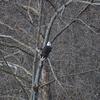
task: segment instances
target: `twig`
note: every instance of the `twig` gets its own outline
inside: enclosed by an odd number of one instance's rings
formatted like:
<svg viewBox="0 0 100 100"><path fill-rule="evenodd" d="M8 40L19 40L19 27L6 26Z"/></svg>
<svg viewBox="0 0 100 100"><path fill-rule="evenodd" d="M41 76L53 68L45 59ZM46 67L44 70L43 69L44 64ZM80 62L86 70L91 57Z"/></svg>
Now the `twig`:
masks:
<svg viewBox="0 0 100 100"><path fill-rule="evenodd" d="M17 77L14 78L18 81L17 82L22 89L25 94L25 98L27 98L27 100L29 100L29 98L28 94L25 89L24 85L23 85L21 80Z"/></svg>
<svg viewBox="0 0 100 100"><path fill-rule="evenodd" d="M54 78L56 82L57 81L58 84L66 94L68 96L69 99L68 93L67 90L65 90L65 88L62 85L56 76L50 61L49 57L47 60L48 60L49 66L50 66ZM70 99L69 100L70 100Z"/></svg>
<svg viewBox="0 0 100 100"><path fill-rule="evenodd" d="M30 10L29 7L30 9L31 0L29 0L27 13L28 13L29 18L32 24L33 22L32 18L30 14Z"/></svg>
<svg viewBox="0 0 100 100"><path fill-rule="evenodd" d="M9 65L1 51L0 52L0 53L3 59L6 64L6 67L9 67L5 69L9 69L8 68L10 69L10 74L11 72L13 76L14 76L18 83L21 87L24 93L25 93L25 97L28 99L29 99L28 95L22 83L21 84L22 81L15 75L17 74L14 74L10 67L9 66ZM5 72L7 72L6 70ZM3 71L4 71L4 70L3 69ZM9 71L8 70L8 72L9 72Z"/></svg>
<svg viewBox="0 0 100 100"><path fill-rule="evenodd" d="M25 82L30 83L32 81L29 81L25 78L21 76L15 74L2 68L0 68L0 71L5 72L5 73L19 78L25 81ZM3 67L5 65L1 66L0 64L0 67Z"/></svg>
<svg viewBox="0 0 100 100"><path fill-rule="evenodd" d="M45 0L49 2L52 7L53 7L55 11L57 11L56 7L54 5L50 0Z"/></svg>
<svg viewBox="0 0 100 100"><path fill-rule="evenodd" d="M72 1L73 0L69 0L66 4L63 5L55 12L50 21L47 28L44 41L43 46L44 47L47 43L49 39L50 31L54 22L54 21L61 10L65 7L67 7L67 5L69 5Z"/></svg>
<svg viewBox="0 0 100 100"><path fill-rule="evenodd" d="M23 32L24 33L31 38L34 37L28 33L30 32L28 32L24 29L23 28L18 26L17 24L14 29L16 32Z"/></svg>
<svg viewBox="0 0 100 100"><path fill-rule="evenodd" d="M55 11L56 13L57 10L53 3L49 0L45 0L50 3L50 4L53 8ZM59 15L58 18L58 19L65 24L66 24ZM64 11L64 9L61 10ZM64 6L63 8L65 8Z"/></svg>
<svg viewBox="0 0 100 100"><path fill-rule="evenodd" d="M89 29L94 33L97 34L99 33L96 32L88 25L81 19L75 19L76 21L80 21L81 22Z"/></svg>
<svg viewBox="0 0 100 100"><path fill-rule="evenodd" d="M33 23L26 17L26 13L25 15L24 12L20 9L24 9L21 7L22 6L16 3L16 8L19 13L32 25L34 27Z"/></svg>
<svg viewBox="0 0 100 100"><path fill-rule="evenodd" d="M96 69L86 71L78 73L68 74L63 75L58 77L58 78L69 77L73 76L82 75L83 73L83 75L87 73L94 72L100 70L100 68L96 68ZM46 85L44 84L48 85L56 81L54 78L53 80L51 80L47 83L43 84ZM42 86L43 85L39 86L42 87ZM73 87L73 86L72 85L72 87Z"/></svg>
<svg viewBox="0 0 100 100"><path fill-rule="evenodd" d="M10 30L14 30L14 28L13 28L7 24L3 23L4 22L0 21L0 24L5 26L9 28Z"/></svg>
<svg viewBox="0 0 100 100"><path fill-rule="evenodd" d="M0 54L4 61L6 65L4 65L0 64L0 68L1 66L0 71L2 71L9 74L17 77L21 79L27 81L25 82L29 82L25 79L24 78L24 77L19 76L14 73L12 73L12 71L8 64L8 63L5 58L1 50L0 49ZM5 67L9 67L5 69L10 69L10 71L3 69ZM3 68L3 66L4 66L4 67Z"/></svg>
<svg viewBox="0 0 100 100"><path fill-rule="evenodd" d="M71 24L75 22L75 21L76 20L72 21L68 24L56 35L51 41L51 43L52 43L64 32Z"/></svg>
<svg viewBox="0 0 100 100"><path fill-rule="evenodd" d="M28 10L29 10L33 11L35 14L39 16L40 15L39 11L32 7L30 5L31 1L28 6L24 5L19 5Z"/></svg>
<svg viewBox="0 0 100 100"><path fill-rule="evenodd" d="M0 99L5 99L3 98L7 99L18 100L26 100L20 97L19 97L15 96L17 97L10 95L7 94L7 95L0 96Z"/></svg>
<svg viewBox="0 0 100 100"><path fill-rule="evenodd" d="M18 54L22 51L18 50L19 51L15 51L14 53L8 53L6 52L8 54L3 57L8 58L12 56L14 57L14 55ZM0 51L4 52L3 50Z"/></svg>
<svg viewBox="0 0 100 100"><path fill-rule="evenodd" d="M90 70L78 73L70 74L66 74L60 77L63 77L68 76L68 77L72 76L81 75L87 73L94 72L100 70L100 68L97 68Z"/></svg>
<svg viewBox="0 0 100 100"><path fill-rule="evenodd" d="M80 12L76 17L77 18L79 18L80 15L89 8L90 4L87 4L85 8L81 9L83 10L81 11ZM95 1L93 0L90 1L91 3Z"/></svg>
<svg viewBox="0 0 100 100"><path fill-rule="evenodd" d="M1 40L2 38L7 39L13 40L14 42L19 44L20 46L24 46L24 47L29 49L30 51L34 52L34 50L32 48L21 42L11 36L5 35L0 35Z"/></svg>
<svg viewBox="0 0 100 100"><path fill-rule="evenodd" d="M14 28L13 27L9 25L4 23L5 22L0 21L0 24L8 28L13 31L18 32L18 31L23 32L31 37L33 36L30 36L26 30L22 28L17 26Z"/></svg>
<svg viewBox="0 0 100 100"><path fill-rule="evenodd" d="M12 62L7 62L10 68L11 67L17 69L18 68L22 69L25 73L26 71L26 74L32 76L32 74L25 68L17 64L11 63Z"/></svg>
<svg viewBox="0 0 100 100"><path fill-rule="evenodd" d="M86 1L74 0L72 1L74 2L78 2L86 4L93 5L100 6L100 5L99 1L98 3L93 3Z"/></svg>
<svg viewBox="0 0 100 100"><path fill-rule="evenodd" d="M43 84L39 86L39 88L43 88L44 86L49 85L56 81L57 80L53 79L48 82L44 83ZM75 86L69 85L66 86L70 88L75 88Z"/></svg>
<svg viewBox="0 0 100 100"><path fill-rule="evenodd" d="M81 22L89 29L94 33L97 34L99 33L96 32L88 25L82 20L77 18L73 18L73 21L72 21L63 28L52 40L51 43L53 43L56 39L58 37L67 29L70 25L76 21L80 21Z"/></svg>
<svg viewBox="0 0 100 100"><path fill-rule="evenodd" d="M73 76L82 75L83 74L84 75L86 73L94 72L100 70L100 68L96 68L96 69L91 70L78 73L68 74L63 75L58 77L58 78L69 77ZM39 88L43 88L46 84L47 85L51 84L57 80L55 79L54 79L50 80L50 81L39 86ZM75 86L69 85L66 87L75 88ZM86 83L86 85L87 85L87 84ZM77 88L78 88L78 87L77 86Z"/></svg>
<svg viewBox="0 0 100 100"><path fill-rule="evenodd" d="M9 47L16 48L32 56L34 56L34 54L35 50L29 46L28 46L25 44L19 41L11 36L4 35L0 35L0 39L2 40L3 38L3 41L6 40L4 41L8 41L5 39L10 39L10 40L14 42L11 44L15 44L16 45L11 45L7 44L7 43L0 41L0 45L6 46Z"/></svg>
<svg viewBox="0 0 100 100"><path fill-rule="evenodd" d="M69 27L69 26L75 22L75 20L73 20L61 30L51 41L52 44L65 30ZM85 8L81 11L80 12L75 18L78 18L90 5L89 3ZM94 0L91 0L92 3Z"/></svg>
<svg viewBox="0 0 100 100"><path fill-rule="evenodd" d="M14 48L18 49L27 54L33 57L34 57L34 54L29 52L30 51L25 50L22 48L15 46L3 43L2 41L0 44L0 45L12 48Z"/></svg>

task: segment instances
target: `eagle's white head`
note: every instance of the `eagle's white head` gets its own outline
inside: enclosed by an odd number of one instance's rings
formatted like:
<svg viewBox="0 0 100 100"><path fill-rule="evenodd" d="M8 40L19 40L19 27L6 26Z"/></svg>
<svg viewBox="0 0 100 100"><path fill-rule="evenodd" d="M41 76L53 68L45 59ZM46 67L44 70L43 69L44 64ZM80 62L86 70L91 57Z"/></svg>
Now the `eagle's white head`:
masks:
<svg viewBox="0 0 100 100"><path fill-rule="evenodd" d="M51 46L51 43L49 42L48 41L47 46Z"/></svg>

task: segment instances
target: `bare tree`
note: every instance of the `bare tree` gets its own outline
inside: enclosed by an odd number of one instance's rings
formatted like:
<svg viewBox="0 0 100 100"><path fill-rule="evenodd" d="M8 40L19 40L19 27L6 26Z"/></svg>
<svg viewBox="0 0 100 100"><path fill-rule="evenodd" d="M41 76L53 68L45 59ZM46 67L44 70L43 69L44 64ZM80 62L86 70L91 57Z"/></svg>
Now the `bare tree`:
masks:
<svg viewBox="0 0 100 100"><path fill-rule="evenodd" d="M1 79L0 88L0 100L98 100L100 96L100 84L99 86L100 80L100 69L99 64L100 57L99 52L100 52L99 48L100 34L99 36L100 28L99 30L100 22L100 2L96 0L86 0L88 1L82 0L1 0L0 3L0 62L0 81ZM48 58L46 59L41 58L41 54L42 50L46 45L49 40L52 45L52 50Z"/></svg>

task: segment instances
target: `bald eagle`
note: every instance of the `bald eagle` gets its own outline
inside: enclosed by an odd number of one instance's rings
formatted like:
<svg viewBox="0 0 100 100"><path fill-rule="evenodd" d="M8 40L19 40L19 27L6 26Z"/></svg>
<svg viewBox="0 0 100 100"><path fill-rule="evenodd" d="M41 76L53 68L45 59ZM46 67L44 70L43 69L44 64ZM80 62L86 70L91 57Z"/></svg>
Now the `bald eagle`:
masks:
<svg viewBox="0 0 100 100"><path fill-rule="evenodd" d="M52 49L51 44L49 41L43 49L42 48L41 58L43 58L47 59L47 57L48 57L50 52L51 52Z"/></svg>

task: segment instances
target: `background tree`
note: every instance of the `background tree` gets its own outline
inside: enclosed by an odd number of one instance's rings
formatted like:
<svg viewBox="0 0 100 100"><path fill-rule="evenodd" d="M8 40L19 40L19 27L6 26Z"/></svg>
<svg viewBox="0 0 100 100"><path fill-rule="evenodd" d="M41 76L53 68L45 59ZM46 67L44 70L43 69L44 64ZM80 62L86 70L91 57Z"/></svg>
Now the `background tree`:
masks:
<svg viewBox="0 0 100 100"><path fill-rule="evenodd" d="M100 56L99 52L100 44L100 33L99 35L100 29L100 2L97 0L0 0L0 100L98 100L100 97L100 70L99 66ZM41 60L40 53L39 49L44 47L49 40L52 44L53 49L48 58L43 61Z"/></svg>

